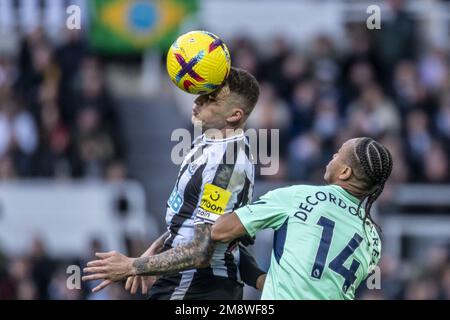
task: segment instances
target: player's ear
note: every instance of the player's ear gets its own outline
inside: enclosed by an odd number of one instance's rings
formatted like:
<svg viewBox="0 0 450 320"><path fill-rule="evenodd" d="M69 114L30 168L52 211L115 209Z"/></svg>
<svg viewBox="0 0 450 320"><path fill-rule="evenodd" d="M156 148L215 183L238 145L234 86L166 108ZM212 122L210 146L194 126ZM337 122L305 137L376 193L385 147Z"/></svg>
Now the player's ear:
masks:
<svg viewBox="0 0 450 320"><path fill-rule="evenodd" d="M350 179L350 178L352 175L352 168L350 166L344 165L341 170L339 175L339 179L344 181Z"/></svg>
<svg viewBox="0 0 450 320"><path fill-rule="evenodd" d="M235 123L241 121L241 118L242 120L244 116L244 112L243 109L239 108L233 108L230 115L226 120L231 123Z"/></svg>

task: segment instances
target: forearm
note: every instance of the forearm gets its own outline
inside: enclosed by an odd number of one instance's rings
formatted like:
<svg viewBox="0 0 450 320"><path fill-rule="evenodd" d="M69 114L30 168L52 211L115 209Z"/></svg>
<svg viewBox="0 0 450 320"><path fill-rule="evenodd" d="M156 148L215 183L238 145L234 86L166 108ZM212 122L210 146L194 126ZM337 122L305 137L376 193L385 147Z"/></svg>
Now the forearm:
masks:
<svg viewBox="0 0 450 320"><path fill-rule="evenodd" d="M261 281L261 277L260 276L267 273L260 269L254 257L244 246L240 245L239 247L240 253L240 258L239 269L242 279L246 284L251 286L257 289L262 289Z"/></svg>
<svg viewBox="0 0 450 320"><path fill-rule="evenodd" d="M208 266L214 249L214 244L211 238L210 232L211 226L207 225L202 225L196 228L196 232L195 239L190 243L178 246L174 248L153 256L147 257L142 257L138 258L133 261L133 273L137 275L156 275L167 274L195 268L203 268Z"/></svg>
<svg viewBox="0 0 450 320"><path fill-rule="evenodd" d="M149 257L142 257L138 258L134 261L133 266L137 275L158 275L172 273L195 268L205 267L209 262L205 254L199 252L198 248L195 248L190 245L180 246L164 252L160 254Z"/></svg>
<svg viewBox="0 0 450 320"><path fill-rule="evenodd" d="M221 216L215 223L212 228L212 232L211 235L213 240L215 241L227 243L233 240L241 237L247 234L247 233L244 227L235 212Z"/></svg>

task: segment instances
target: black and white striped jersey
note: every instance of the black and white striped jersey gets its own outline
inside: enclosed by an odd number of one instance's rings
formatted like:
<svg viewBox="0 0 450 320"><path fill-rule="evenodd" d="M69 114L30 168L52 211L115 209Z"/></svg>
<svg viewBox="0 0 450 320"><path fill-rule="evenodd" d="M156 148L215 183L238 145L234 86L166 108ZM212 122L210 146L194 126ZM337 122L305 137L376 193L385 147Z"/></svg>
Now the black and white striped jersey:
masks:
<svg viewBox="0 0 450 320"><path fill-rule="evenodd" d="M164 251L192 241L194 237L194 224L212 223L223 214L230 213L251 201L254 183L254 167L251 156L250 147L244 134L234 136L223 139L208 139L203 135L194 140L192 147L182 163L176 183L167 203L166 223L170 235L165 242ZM172 298L176 299L178 294L183 295L183 288L187 290L193 279L210 275L222 277L240 281L238 265L239 261L239 251L237 243L217 245L209 268L183 271L179 288L175 290Z"/></svg>

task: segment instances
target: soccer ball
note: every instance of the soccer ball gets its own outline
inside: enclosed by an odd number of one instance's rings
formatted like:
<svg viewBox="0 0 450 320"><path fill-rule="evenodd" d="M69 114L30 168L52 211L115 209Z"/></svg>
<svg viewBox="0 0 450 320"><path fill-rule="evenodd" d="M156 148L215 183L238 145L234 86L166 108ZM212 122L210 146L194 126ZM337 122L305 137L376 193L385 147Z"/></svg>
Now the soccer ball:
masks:
<svg viewBox="0 0 450 320"><path fill-rule="evenodd" d="M167 71L173 83L177 85L180 89L192 94L204 94L212 92L220 86L225 80L230 72L231 64L230 54L228 49L224 42L217 36L207 31L191 31L181 36L173 43L168 52L167 59Z"/></svg>

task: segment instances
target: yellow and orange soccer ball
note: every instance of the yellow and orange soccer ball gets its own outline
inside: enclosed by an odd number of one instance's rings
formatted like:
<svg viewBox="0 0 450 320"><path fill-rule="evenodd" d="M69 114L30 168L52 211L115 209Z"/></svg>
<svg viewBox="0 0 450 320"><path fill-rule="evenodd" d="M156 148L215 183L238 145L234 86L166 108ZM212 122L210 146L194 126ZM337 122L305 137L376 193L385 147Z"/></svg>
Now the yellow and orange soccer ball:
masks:
<svg viewBox="0 0 450 320"><path fill-rule="evenodd" d="M168 52L167 59L167 70L172 82L184 91L193 94L204 94L212 92L220 86L226 79L230 71L231 65L230 53L225 43L216 35L206 31L191 31L181 36L173 43Z"/></svg>

